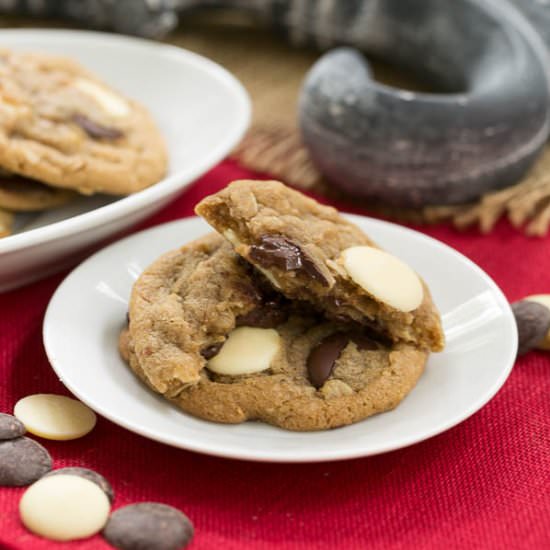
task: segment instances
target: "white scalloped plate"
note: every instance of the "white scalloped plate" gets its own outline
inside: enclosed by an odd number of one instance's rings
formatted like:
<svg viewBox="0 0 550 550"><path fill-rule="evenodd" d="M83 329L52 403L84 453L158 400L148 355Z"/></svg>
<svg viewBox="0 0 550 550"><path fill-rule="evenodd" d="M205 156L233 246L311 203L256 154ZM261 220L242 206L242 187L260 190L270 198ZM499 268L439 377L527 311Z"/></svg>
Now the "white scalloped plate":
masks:
<svg viewBox="0 0 550 550"><path fill-rule="evenodd" d="M133 225L160 209L192 182L224 158L239 140L248 126L250 115L249 99L243 87L229 72L206 58L180 48L135 38L95 32L26 29L0 30L1 47L40 51L70 56L79 61L121 92L141 102L152 112L166 140L170 156L169 173L162 181L138 193L119 199L102 195L81 198L63 207L43 213L17 216L16 234L0 240L0 292L28 283L77 261L78 255Z"/></svg>
<svg viewBox="0 0 550 550"><path fill-rule="evenodd" d="M74 270L59 287L49 304L44 323L44 342L49 359L56 373L69 390L98 413L129 430L170 445L208 454L249 460L283 462L314 462L367 456L400 448L427 439L456 425L477 411L492 398L506 380L514 363L517 346L516 326L509 304L494 282L475 264L449 247L417 232L389 223L358 216L349 217L382 246L407 262L425 278L443 315L448 344L444 352L430 356L426 371L413 391L395 410L375 416L351 426L323 432L295 433L257 422L229 425L207 422L188 415L164 400L139 382L120 358L117 349L117 336L124 324L131 287L141 271L163 252L178 247L210 230L202 220L192 218L163 225L132 235L98 252Z"/></svg>

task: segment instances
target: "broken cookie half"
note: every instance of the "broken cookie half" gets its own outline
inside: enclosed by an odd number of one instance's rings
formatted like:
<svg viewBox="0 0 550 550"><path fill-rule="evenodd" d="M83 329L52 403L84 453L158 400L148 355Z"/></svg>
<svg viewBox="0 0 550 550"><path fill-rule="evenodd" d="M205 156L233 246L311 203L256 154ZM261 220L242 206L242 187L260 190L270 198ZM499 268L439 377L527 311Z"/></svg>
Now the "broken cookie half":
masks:
<svg viewBox="0 0 550 550"><path fill-rule="evenodd" d="M322 205L276 181L244 181L234 182L218 193L205 198L196 206L196 213L200 215L232 244L236 252L261 272L277 290L290 299L305 300L315 309L338 321L356 322L389 337L394 342L408 343L425 350L441 351L445 345L440 317L425 283L407 264L381 249L355 225L341 216L334 208Z"/></svg>

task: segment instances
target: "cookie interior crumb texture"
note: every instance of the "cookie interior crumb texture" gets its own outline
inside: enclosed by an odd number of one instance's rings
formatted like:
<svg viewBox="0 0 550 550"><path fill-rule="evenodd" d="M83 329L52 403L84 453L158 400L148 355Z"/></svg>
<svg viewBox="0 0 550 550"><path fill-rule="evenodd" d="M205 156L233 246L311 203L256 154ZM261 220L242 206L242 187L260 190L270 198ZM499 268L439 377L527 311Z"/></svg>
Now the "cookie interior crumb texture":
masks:
<svg viewBox="0 0 550 550"><path fill-rule="evenodd" d="M167 171L167 153L163 138L151 116L143 106L112 89L76 62L67 58L37 53L0 50L0 71L2 83L0 87L0 168L58 187L73 189L85 194L99 192L117 195L133 193L159 181Z"/></svg>
<svg viewBox="0 0 550 550"><path fill-rule="evenodd" d="M264 273L271 283L290 299L307 300L315 307L337 319L345 318L361 323L371 323L396 341L407 342L432 351L441 351L445 343L439 315L426 285L422 281L423 295L420 305L412 311L400 311L356 283L345 268L341 255L352 247L376 247L375 243L356 226L341 216L334 208L322 205L279 182L271 181L262 182L246 180L234 182L218 193L205 198L196 206L196 212L233 244L236 252Z"/></svg>

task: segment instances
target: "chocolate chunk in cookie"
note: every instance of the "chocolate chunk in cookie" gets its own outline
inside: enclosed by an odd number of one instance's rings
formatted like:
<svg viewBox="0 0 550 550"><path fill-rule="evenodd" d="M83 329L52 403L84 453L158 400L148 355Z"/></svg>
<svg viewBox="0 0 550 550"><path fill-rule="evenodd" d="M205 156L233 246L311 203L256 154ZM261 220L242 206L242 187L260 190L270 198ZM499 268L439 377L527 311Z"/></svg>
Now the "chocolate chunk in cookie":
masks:
<svg viewBox="0 0 550 550"><path fill-rule="evenodd" d="M310 307L281 297L270 288L266 291L262 280L240 260L228 243L218 235L208 235L162 257L146 269L135 283L130 302L131 324L121 334L119 346L122 355L132 369L146 384L172 401L184 411L204 419L226 423L260 420L292 430L320 430L346 425L395 407L414 386L423 371L428 353L408 344L395 344L371 337L370 329L354 323L328 320Z"/></svg>
<svg viewBox="0 0 550 550"><path fill-rule="evenodd" d="M278 182L270 181L236 181L218 193L201 200L196 208L197 212L233 245L236 252L262 272L273 287L292 300L307 300L317 311L322 311L334 319L346 319L368 326L376 326L396 342L405 342L437 352L444 347L444 338L439 315L426 285L414 271L400 260L378 248L358 227L344 218L333 208L324 206Z"/></svg>

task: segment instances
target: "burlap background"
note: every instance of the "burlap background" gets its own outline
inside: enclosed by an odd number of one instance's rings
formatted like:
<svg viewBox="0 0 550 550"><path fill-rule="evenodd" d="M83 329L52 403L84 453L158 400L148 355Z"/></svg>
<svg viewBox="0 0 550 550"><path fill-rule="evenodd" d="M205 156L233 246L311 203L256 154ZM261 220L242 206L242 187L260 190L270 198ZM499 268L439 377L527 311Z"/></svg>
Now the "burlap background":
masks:
<svg viewBox="0 0 550 550"><path fill-rule="evenodd" d="M272 33L256 26L253 21L244 16L225 13L186 16L177 31L171 34L166 41L189 49L211 58L229 69L242 81L252 97L254 113L252 126L248 134L232 155L247 167L262 172L267 172L293 186L300 188L311 188L328 195L335 193L310 162L307 152L302 146L296 124L296 113L298 93L305 73L320 54L315 51L294 49ZM433 223L450 220L460 229L477 224L482 232L489 232L501 217L506 216L514 226L530 235L543 236L550 227L550 146L546 151L528 176L515 186L484 196L478 203L451 207L429 207L421 210L375 209L387 216L403 220ZM384 82L410 89L422 89L417 83L391 67L374 63L374 75ZM30 21L10 18L0 18L0 27L28 26ZM34 21L35 26L64 26L58 23Z"/></svg>

